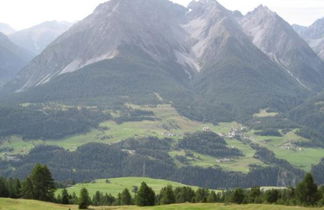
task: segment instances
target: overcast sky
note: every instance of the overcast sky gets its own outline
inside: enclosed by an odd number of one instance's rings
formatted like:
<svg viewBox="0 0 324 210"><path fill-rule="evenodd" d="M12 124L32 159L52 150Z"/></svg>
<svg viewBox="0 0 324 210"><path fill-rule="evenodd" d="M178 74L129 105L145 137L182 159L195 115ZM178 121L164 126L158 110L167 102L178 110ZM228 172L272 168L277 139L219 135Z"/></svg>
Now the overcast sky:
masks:
<svg viewBox="0 0 324 210"><path fill-rule="evenodd" d="M98 4L107 1L105 0L0 0L0 22L9 24L16 29L26 28L39 23L49 20L74 21L82 19L93 11ZM271 9L275 11L289 22L293 24L296 23L302 25L309 25L319 18L324 17L324 0L219 0L219 2L229 9L234 10L240 10L243 14L262 4L267 6ZM191 0L172 0L178 3L186 6Z"/></svg>

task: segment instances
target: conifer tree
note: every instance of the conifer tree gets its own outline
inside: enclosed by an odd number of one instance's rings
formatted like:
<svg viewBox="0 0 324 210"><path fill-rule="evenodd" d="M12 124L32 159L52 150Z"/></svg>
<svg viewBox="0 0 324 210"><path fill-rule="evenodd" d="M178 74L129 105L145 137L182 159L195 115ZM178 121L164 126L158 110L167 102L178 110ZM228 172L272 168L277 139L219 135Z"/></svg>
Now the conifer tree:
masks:
<svg viewBox="0 0 324 210"><path fill-rule="evenodd" d="M195 197L195 193L191 187L177 187L174 191L176 199L176 203L193 202Z"/></svg>
<svg viewBox="0 0 324 210"><path fill-rule="evenodd" d="M232 195L231 202L239 204L242 204L245 198L245 195L243 190L239 188L240 189L237 189L234 191Z"/></svg>
<svg viewBox="0 0 324 210"><path fill-rule="evenodd" d="M309 206L310 205L316 205L316 204L320 198L319 195L318 191L318 187L314 182L313 176L309 173L307 173L303 181L297 185L296 192L296 196L297 200L300 204Z"/></svg>
<svg viewBox="0 0 324 210"><path fill-rule="evenodd" d="M2 178L0 178L0 197L8 197L9 195L9 191L7 187L7 183L6 179Z"/></svg>
<svg viewBox="0 0 324 210"><path fill-rule="evenodd" d="M213 203L217 202L218 198L217 200L217 196L215 192L213 191L212 190L207 199L208 204L209 203Z"/></svg>
<svg viewBox="0 0 324 210"><path fill-rule="evenodd" d="M175 197L172 186L169 185L169 186L162 188L160 192L160 204L172 204L176 202Z"/></svg>
<svg viewBox="0 0 324 210"><path fill-rule="evenodd" d="M209 195L209 191L206 189L199 188L199 190L198 188L195 194L195 202L199 203L203 203L207 202L207 199Z"/></svg>
<svg viewBox="0 0 324 210"><path fill-rule="evenodd" d="M23 181L22 188L22 192L23 198L28 199L34 199L34 195L33 190L34 192L33 188L33 184L30 178L28 176L24 182Z"/></svg>
<svg viewBox="0 0 324 210"><path fill-rule="evenodd" d="M70 203L69 200L69 195L67 190L65 189L62 190L61 203L64 204L69 204Z"/></svg>
<svg viewBox="0 0 324 210"><path fill-rule="evenodd" d="M124 189L122 193L121 194L121 205L131 205L132 203L132 198L130 193L128 189Z"/></svg>
<svg viewBox="0 0 324 210"><path fill-rule="evenodd" d="M82 188L80 192L79 203L79 209L88 209L89 206L91 201L90 200L89 194L87 189L86 188Z"/></svg>
<svg viewBox="0 0 324 210"><path fill-rule="evenodd" d="M93 196L92 203L93 205L97 206L101 205L103 198L102 192L101 194L99 191L96 191L95 195Z"/></svg>
<svg viewBox="0 0 324 210"><path fill-rule="evenodd" d="M136 205L141 206L153 206L155 203L155 194L153 190L150 187L149 188L145 182L143 182L137 194L136 199Z"/></svg>
<svg viewBox="0 0 324 210"><path fill-rule="evenodd" d="M279 191L275 189L271 189L273 190L267 190L264 195L264 200L268 203L276 203L278 201L279 197Z"/></svg>
<svg viewBox="0 0 324 210"><path fill-rule="evenodd" d="M54 199L54 193L56 189L55 186L51 173L47 167L47 166L39 164L37 164L32 171L32 172L29 178L32 184L33 199L44 201L53 201Z"/></svg>

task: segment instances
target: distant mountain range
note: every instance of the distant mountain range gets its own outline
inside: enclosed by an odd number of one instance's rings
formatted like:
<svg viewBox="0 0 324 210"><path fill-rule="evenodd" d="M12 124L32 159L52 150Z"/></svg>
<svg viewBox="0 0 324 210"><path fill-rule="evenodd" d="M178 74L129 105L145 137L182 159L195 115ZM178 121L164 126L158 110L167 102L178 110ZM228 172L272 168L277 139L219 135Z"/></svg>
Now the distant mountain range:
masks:
<svg viewBox="0 0 324 210"><path fill-rule="evenodd" d="M52 43L24 69L20 75L7 87L7 91L21 93L26 96L30 94L38 98L43 98L45 93L47 100L64 100L99 97L118 97L135 91L139 98L148 94L154 97L156 91L168 100L177 101L182 96L181 103L174 103L180 107L184 101L189 101L195 109L223 109L228 116L245 115L251 114L263 107L267 107L284 110L301 102L300 96L310 95L324 87L324 64L312 50L284 20L263 5L245 16L229 11L217 2L212 0L194 1L186 8L165 0L135 0L130 2L125 0L112 0L99 6L93 14L76 24ZM216 118L197 110L199 119L212 120ZM96 79L99 74L104 81L100 84ZM143 84L148 85L143 92ZM81 84L80 77L84 80ZM49 90L55 89L55 93Z"/></svg>
<svg viewBox="0 0 324 210"><path fill-rule="evenodd" d="M37 55L53 41L60 35L68 29L72 24L65 22L49 21L51 22L45 22L39 25L35 26L31 28L20 31L16 31L7 24L0 23L0 52L1 50L0 60L2 64L0 68L0 86L2 86L7 82L13 79L16 75L33 57Z"/></svg>
<svg viewBox="0 0 324 210"><path fill-rule="evenodd" d="M0 64L1 62L0 69L0 88L6 82L7 82L14 78L19 71L33 58L32 54L20 47L11 42L7 36L1 33L0 34Z"/></svg>
<svg viewBox="0 0 324 210"><path fill-rule="evenodd" d="M323 18L314 22L311 26L307 27L296 25L293 26L295 30L299 33L300 36L304 38L318 55L324 60L324 18Z"/></svg>
<svg viewBox="0 0 324 210"><path fill-rule="evenodd" d="M22 47L36 55L40 54L47 46L59 36L67 30L72 24L67 22L49 21L48 21L32 27L30 28L19 31L12 33L10 33L9 38L17 45Z"/></svg>

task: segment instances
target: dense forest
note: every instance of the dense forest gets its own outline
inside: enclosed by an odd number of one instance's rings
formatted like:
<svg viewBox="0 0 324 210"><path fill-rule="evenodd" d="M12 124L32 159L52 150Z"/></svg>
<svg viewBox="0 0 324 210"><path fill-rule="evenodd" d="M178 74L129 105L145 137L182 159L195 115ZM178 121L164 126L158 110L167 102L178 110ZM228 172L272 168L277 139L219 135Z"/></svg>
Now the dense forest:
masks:
<svg viewBox="0 0 324 210"><path fill-rule="evenodd" d="M117 123L120 124L124 122L150 120L157 120L152 112L128 108L129 107L123 106L114 109L120 113L118 116L113 117L108 113L103 110L103 108L93 107L81 107L61 106L50 104L44 104L42 105L14 106L0 106L0 137L5 137L14 135L21 136L24 140L40 139L44 140L61 139L65 137L77 134L85 133L89 131L93 128L97 128L100 123L104 121L113 120Z"/></svg>
<svg viewBox="0 0 324 210"><path fill-rule="evenodd" d="M46 109L38 107L29 107L15 106L11 107L5 106L7 107L0 107L0 137L4 137L13 135L17 135L21 136L25 139L57 139L72 135L89 131L92 128L97 127L100 122L108 120L112 118L109 114L104 114L100 111L83 108L69 108L71 107L57 109L53 108Z"/></svg>
<svg viewBox="0 0 324 210"><path fill-rule="evenodd" d="M171 186L166 186L160 190L158 195L143 181L140 186L134 186L131 190L135 196L132 196L129 189L125 189L115 197L109 194L98 191L90 198L87 188L82 188L79 195L69 193L62 184L55 183L50 170L44 165L36 164L27 178L23 180L8 178L10 179L0 178L0 197L11 198L19 198L30 199L53 202L64 204L77 204L80 209L87 209L91 205L97 206L122 205L127 205L150 206L189 202L194 203L224 203L247 204L253 203L258 204L264 203L269 204L312 206L324 206L324 187L319 187L315 184L312 174L307 174L296 186L282 189L272 189L264 190L259 187L255 187L248 189L239 188L219 191L209 190L205 188L199 188L195 191L190 187L180 187L174 188ZM59 188L64 188L58 192L55 197L55 192Z"/></svg>

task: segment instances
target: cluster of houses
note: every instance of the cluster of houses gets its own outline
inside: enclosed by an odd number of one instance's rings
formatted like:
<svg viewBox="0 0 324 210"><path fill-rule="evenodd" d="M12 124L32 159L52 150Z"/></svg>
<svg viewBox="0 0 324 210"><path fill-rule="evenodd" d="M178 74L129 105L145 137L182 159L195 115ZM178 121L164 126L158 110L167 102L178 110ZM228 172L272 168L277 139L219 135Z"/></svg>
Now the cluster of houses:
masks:
<svg viewBox="0 0 324 210"><path fill-rule="evenodd" d="M281 146L281 149L287 150L298 151L302 151L304 150L300 147L299 147L295 144L291 142L288 142L284 144Z"/></svg>

